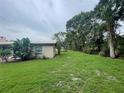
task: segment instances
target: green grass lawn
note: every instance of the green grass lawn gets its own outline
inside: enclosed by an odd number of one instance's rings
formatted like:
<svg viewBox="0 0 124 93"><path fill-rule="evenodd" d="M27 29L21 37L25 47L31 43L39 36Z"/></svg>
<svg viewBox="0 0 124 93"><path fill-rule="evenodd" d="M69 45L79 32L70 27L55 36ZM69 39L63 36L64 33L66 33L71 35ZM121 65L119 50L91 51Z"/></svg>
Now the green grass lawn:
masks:
<svg viewBox="0 0 124 93"><path fill-rule="evenodd" d="M68 52L62 53L61 55L54 58L55 59L43 60L35 60L23 62L12 63L4 64L0 64L0 93L124 93L124 60L118 59L113 60L115 59L106 58L94 55L89 55L79 52L70 51Z"/></svg>

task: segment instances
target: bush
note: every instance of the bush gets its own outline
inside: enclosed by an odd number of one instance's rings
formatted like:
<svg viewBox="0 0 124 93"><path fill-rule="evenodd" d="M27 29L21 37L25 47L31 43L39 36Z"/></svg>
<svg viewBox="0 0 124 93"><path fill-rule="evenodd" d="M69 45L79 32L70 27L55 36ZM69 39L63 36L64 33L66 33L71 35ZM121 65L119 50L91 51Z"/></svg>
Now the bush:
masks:
<svg viewBox="0 0 124 93"><path fill-rule="evenodd" d="M44 55L43 54L43 59L46 59L44 60L49 59L49 58Z"/></svg>
<svg viewBox="0 0 124 93"><path fill-rule="evenodd" d="M97 50L92 48L87 48L82 51L88 54L98 54Z"/></svg>
<svg viewBox="0 0 124 93"><path fill-rule="evenodd" d="M101 51L99 53L100 56L109 57L109 48L105 47L103 47Z"/></svg>
<svg viewBox="0 0 124 93"><path fill-rule="evenodd" d="M106 53L104 51L100 51L99 54L101 56L106 57Z"/></svg>
<svg viewBox="0 0 124 93"><path fill-rule="evenodd" d="M11 54L11 50L9 49L0 49L0 56L2 60L3 61L8 62L8 59Z"/></svg>
<svg viewBox="0 0 124 93"><path fill-rule="evenodd" d="M29 39L27 38L22 38L21 40L17 39L14 43L13 45L14 55L17 57L21 58L21 60L29 60L31 56L32 52L31 54L31 44Z"/></svg>
<svg viewBox="0 0 124 93"><path fill-rule="evenodd" d="M118 49L117 52L118 50L120 55L124 55L124 45L120 45L116 48Z"/></svg>
<svg viewBox="0 0 124 93"><path fill-rule="evenodd" d="M120 56L120 51L119 50L115 50L116 59L117 58Z"/></svg>

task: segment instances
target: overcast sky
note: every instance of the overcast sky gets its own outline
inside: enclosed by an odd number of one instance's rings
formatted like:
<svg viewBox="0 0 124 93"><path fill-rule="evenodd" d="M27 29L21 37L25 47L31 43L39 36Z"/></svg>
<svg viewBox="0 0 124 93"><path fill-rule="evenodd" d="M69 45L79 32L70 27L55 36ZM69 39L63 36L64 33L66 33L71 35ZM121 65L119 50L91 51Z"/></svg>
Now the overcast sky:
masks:
<svg viewBox="0 0 124 93"><path fill-rule="evenodd" d="M87 11L92 10L99 1L100 0L0 0L0 35L5 36L10 40L14 40L17 38L29 37L32 41L50 41L54 33L62 31L65 31L66 20L67 21L75 15L81 12L82 11Z"/></svg>

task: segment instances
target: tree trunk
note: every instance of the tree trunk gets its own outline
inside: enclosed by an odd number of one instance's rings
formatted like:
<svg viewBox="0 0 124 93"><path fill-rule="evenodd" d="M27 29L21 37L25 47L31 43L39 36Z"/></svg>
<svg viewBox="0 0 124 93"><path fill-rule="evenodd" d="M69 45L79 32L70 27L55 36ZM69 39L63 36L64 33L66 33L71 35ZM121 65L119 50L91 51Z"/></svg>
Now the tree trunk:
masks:
<svg viewBox="0 0 124 93"><path fill-rule="evenodd" d="M111 58L115 58L116 57L115 52L115 33L112 27L110 25L109 29L110 27L109 32L109 44L110 52L110 56Z"/></svg>
<svg viewBox="0 0 124 93"><path fill-rule="evenodd" d="M58 49L58 55L60 55L60 49Z"/></svg>
<svg viewBox="0 0 124 93"><path fill-rule="evenodd" d="M111 58L115 58L116 57L115 52L114 42L112 38L110 36L109 44L110 52L110 56Z"/></svg>

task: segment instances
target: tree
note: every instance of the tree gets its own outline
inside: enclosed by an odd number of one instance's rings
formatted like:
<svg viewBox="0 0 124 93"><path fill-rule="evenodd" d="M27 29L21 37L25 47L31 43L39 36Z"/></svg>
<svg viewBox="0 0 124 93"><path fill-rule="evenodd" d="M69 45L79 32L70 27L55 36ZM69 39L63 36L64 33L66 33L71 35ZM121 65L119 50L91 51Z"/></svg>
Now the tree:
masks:
<svg viewBox="0 0 124 93"><path fill-rule="evenodd" d="M66 42L65 43L66 33L64 32L60 32L55 34L54 35L53 39L56 40L56 45L58 52L59 56L60 54L60 53L62 46L66 51L67 47Z"/></svg>
<svg viewBox="0 0 124 93"><path fill-rule="evenodd" d="M116 50L117 52L117 46L115 45L119 44L115 41L119 41L117 39L116 30L118 27L119 26L118 21L120 20L124 20L124 0L100 0L100 1L93 11L85 12L81 12L80 14L76 15L71 19L68 22L67 20L66 29L67 33L66 38L66 40L68 43L69 48L74 50L83 51L87 53L91 53L95 51L96 52L97 50L97 53L103 50L100 50L106 45L105 47L108 48L109 45L109 47L110 53L109 53L111 58L114 58L118 56ZM105 35L106 31L108 34L109 35Z"/></svg>
<svg viewBox="0 0 124 93"><path fill-rule="evenodd" d="M66 39L70 47L75 50L87 52L88 54L87 49L89 52L97 48L98 51L100 51L102 43L103 43L103 33L102 26L100 25L103 25L99 23L94 20L95 19L94 16L94 12L92 11L90 12L82 12L79 14L75 16L71 19L68 22L67 20L66 28L67 32L67 36Z"/></svg>
<svg viewBox="0 0 124 93"><path fill-rule="evenodd" d="M11 50L9 49L0 49L0 56L3 62L5 59L5 62L8 62L8 58L11 54Z"/></svg>
<svg viewBox="0 0 124 93"><path fill-rule="evenodd" d="M95 11L96 17L100 19L106 23L106 27L109 35L109 40L110 56L111 58L115 58L116 57L115 50L116 50L115 47L116 42L114 41L116 41L115 38L116 40L115 33L117 28L117 24L118 20L123 19L124 15L124 0L100 0L99 4L96 6Z"/></svg>
<svg viewBox="0 0 124 93"><path fill-rule="evenodd" d="M81 13L75 16L71 19L69 21L68 20L66 25L67 35L67 41L68 41L70 45L68 46L72 46L73 50L75 50L82 51L83 49L81 48L84 48L87 34L89 33L91 28L90 29L91 25L91 21L90 23L91 19L90 21L91 13L92 12L81 12Z"/></svg>
<svg viewBox="0 0 124 93"><path fill-rule="evenodd" d="M16 57L20 57L22 61L23 60L27 60L30 59L31 53L31 44L29 38L22 38L21 40L17 39L14 43L13 45L14 55Z"/></svg>

